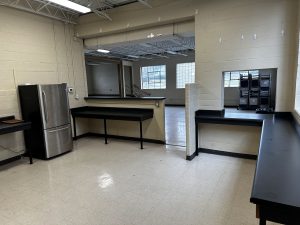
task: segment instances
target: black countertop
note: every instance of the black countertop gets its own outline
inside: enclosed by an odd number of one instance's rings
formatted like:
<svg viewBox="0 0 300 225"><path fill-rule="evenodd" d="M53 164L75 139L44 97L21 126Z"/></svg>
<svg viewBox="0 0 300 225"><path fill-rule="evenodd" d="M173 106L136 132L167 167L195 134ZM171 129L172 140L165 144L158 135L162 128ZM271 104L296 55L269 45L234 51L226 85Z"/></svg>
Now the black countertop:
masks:
<svg viewBox="0 0 300 225"><path fill-rule="evenodd" d="M71 111L73 117L97 118L107 119L118 120L125 120L140 121L148 119L153 118L153 109L130 108L108 107L92 107L88 106L86 107L72 108Z"/></svg>
<svg viewBox="0 0 300 225"><path fill-rule="evenodd" d="M97 99L104 100L108 99L113 100L163 100L167 99L164 97L128 97L112 96L89 96L84 98L85 100L89 100L93 99L91 100Z"/></svg>
<svg viewBox="0 0 300 225"><path fill-rule="evenodd" d="M1 117L0 120L0 135L10 133L24 130L32 128L31 127L31 122L23 122L12 124L3 123L2 121L14 119L16 118L13 116L9 116L7 117Z"/></svg>
<svg viewBox="0 0 300 225"><path fill-rule="evenodd" d="M299 124L292 118L291 114L272 115L260 114L234 113L226 113L223 115L202 115L196 114L195 120L199 122L216 123L220 123L238 125L248 125L244 122L250 123L259 125L259 121L262 125L262 131L256 168L250 201L256 204L266 204L272 206L287 206L299 210L300 208L300 143Z"/></svg>
<svg viewBox="0 0 300 225"><path fill-rule="evenodd" d="M297 123L288 118L277 118L275 117L271 119L265 119L262 131L260 146L256 169L251 196L251 202L258 204L264 203L265 204L277 204L300 208L300 137L296 129Z"/></svg>

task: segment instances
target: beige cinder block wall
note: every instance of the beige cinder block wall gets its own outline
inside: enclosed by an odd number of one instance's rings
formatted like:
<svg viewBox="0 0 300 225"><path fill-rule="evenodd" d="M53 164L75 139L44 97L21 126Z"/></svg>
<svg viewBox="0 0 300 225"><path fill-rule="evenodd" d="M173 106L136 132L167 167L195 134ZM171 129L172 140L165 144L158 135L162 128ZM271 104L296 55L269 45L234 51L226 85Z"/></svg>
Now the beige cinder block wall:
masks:
<svg viewBox="0 0 300 225"><path fill-rule="evenodd" d="M293 112L294 116L300 125L300 122L300 82L300 67L299 48L299 43L300 37L299 39L300 29L300 0L298 0L298 6L297 31L296 35L297 43L296 48L298 52L297 58L296 56L295 59L295 70L294 74L295 86L294 84L295 92L295 99L294 110ZM297 104L296 102L297 100Z"/></svg>
<svg viewBox="0 0 300 225"><path fill-rule="evenodd" d="M74 88L79 97L79 101L75 99L75 94L69 96L70 103L71 107L80 106L85 104L83 98L87 93L86 88L85 69L82 40L78 38L74 39L73 30L73 26L54 20L9 8L0 5L0 83L0 116L13 115L20 117L20 111L17 93L17 85L27 83L36 84L60 83L65 82ZM0 161L14 154L12 151L2 149L7 148L17 152L24 150L24 146L22 132L12 134L0 135Z"/></svg>
<svg viewBox="0 0 300 225"><path fill-rule="evenodd" d="M219 110L223 109L223 88L222 71L234 70L272 68L278 68L277 81L276 104L276 111L292 111L295 92L293 88L294 82L294 64L296 40L295 36L296 30L297 0L269 0L257 1L245 0L241 1L235 0L223 1L217 0L200 2L199 12L195 17L196 45L196 81L208 91L209 100L203 104L197 100L193 108L198 108ZM242 146L237 142L229 143L228 132L232 129L237 130L237 128L226 128L223 133L218 129L218 136L214 141L202 138L200 143L200 147L223 150L240 151ZM258 148L259 137L255 131L244 141L244 148L242 152L251 153L254 147ZM239 139L244 133L237 133L233 130L231 138ZM196 148L191 144L187 149L187 155L192 154ZM193 118L188 118L188 129L193 130ZM206 133L211 133L211 129L207 129L203 128L201 132L205 137ZM256 137L256 146L252 144ZM248 145L252 148L247 149Z"/></svg>
<svg viewBox="0 0 300 225"><path fill-rule="evenodd" d="M276 111L291 111L293 102L289 100L294 96L294 90L289 87L293 87L294 66L294 59L296 55L296 42L295 38L297 18L297 0L267 0L257 1L245 0L241 1L235 0L224 1L214 0L202 4L199 8L199 13L195 16L196 36L196 43L197 81L209 89L219 97L217 109L223 109L222 90L222 71L229 70L245 69L278 68L276 103Z"/></svg>
<svg viewBox="0 0 300 225"><path fill-rule="evenodd" d="M189 94L186 91L186 97L189 101L186 123L187 129L187 144L187 156L196 150L192 144L196 141L193 137L194 129L194 111L198 109L213 109L218 110L223 109L223 98L222 71L231 70L278 68L276 99L276 111L293 111L294 87L294 63L293 59L296 55L296 20L298 0L262 0L258 1L248 0L230 0L226 1L218 0L177 0L173 1L167 0L152 0L153 9L148 9L139 4L132 4L124 8L112 9L109 13L114 18L112 22L100 20L91 14L81 18L80 23L76 28L76 35L87 38L108 35L177 22L195 18L196 54L196 80L200 84L185 88L194 92ZM202 140L201 145L207 148L222 147L226 137L220 133L214 144ZM255 146L249 144L253 138L250 133L249 139L245 142L243 151L253 150L258 147L258 137ZM235 152L241 146L232 142L228 148ZM230 132L231 128L227 127L226 132ZM257 136L258 131L252 134ZM252 149L247 149L248 144ZM230 138L240 138L234 136Z"/></svg>
<svg viewBox="0 0 300 225"><path fill-rule="evenodd" d="M188 96L195 96L189 101L190 105L187 109L187 133L191 133L187 137L187 155L191 155L195 151L194 120L194 111L198 109L223 109L223 94L222 71L239 69L264 68L278 68L278 74L276 98L276 111L292 111L300 123L299 115L294 110L294 100L296 92L295 88L296 74L295 70L297 61L299 30L299 1L295 0L261 1L237 1L233 0L224 2L216 0L215 1L203 2L198 13L195 17L196 43L196 77L199 87L192 85L187 88L189 92ZM248 153L253 154L258 150L259 128L237 127L209 125L200 126L200 147L205 148L217 149L225 151Z"/></svg>

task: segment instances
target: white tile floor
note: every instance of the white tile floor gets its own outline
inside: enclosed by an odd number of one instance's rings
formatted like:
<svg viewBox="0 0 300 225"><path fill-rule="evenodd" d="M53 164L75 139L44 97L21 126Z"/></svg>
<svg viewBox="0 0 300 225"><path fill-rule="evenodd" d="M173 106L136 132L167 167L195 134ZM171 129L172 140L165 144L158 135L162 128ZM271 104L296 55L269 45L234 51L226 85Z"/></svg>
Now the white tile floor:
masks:
<svg viewBox="0 0 300 225"><path fill-rule="evenodd" d="M249 202L250 193L255 166L255 161L206 154L202 154L191 162L184 159L185 153L183 148L145 143L145 149L140 151L138 143L115 140L110 140L109 144L105 145L102 139L91 138L77 140L74 151L57 158L47 161L35 161L33 165L28 165L26 160L22 160L0 167L0 225L11 225L120 225L169 225L255 225L259 223L255 216L255 206Z"/></svg>

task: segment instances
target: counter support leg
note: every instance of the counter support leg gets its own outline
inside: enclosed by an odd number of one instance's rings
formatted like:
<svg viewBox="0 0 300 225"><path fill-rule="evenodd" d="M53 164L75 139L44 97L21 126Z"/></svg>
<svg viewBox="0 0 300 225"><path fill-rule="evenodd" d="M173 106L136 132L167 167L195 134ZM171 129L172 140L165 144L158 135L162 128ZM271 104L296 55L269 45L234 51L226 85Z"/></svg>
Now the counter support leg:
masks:
<svg viewBox="0 0 300 225"><path fill-rule="evenodd" d="M105 139L105 144L108 144L107 139L107 128L106 119L104 119L104 125Z"/></svg>
<svg viewBox="0 0 300 225"><path fill-rule="evenodd" d="M266 220L262 218L260 218L259 225L266 225Z"/></svg>
<svg viewBox="0 0 300 225"><path fill-rule="evenodd" d="M30 164L33 164L32 155L32 153L29 147L28 151L29 159Z"/></svg>
<svg viewBox="0 0 300 225"><path fill-rule="evenodd" d="M143 134L142 121L140 121L140 148L143 149Z"/></svg>
<svg viewBox="0 0 300 225"><path fill-rule="evenodd" d="M197 157L199 153L198 150L199 152L198 147L198 124L199 123L195 122L195 146L196 150L195 148L196 155Z"/></svg>
<svg viewBox="0 0 300 225"><path fill-rule="evenodd" d="M74 136L74 140L77 140L76 127L76 121L74 115L73 117L73 128Z"/></svg>

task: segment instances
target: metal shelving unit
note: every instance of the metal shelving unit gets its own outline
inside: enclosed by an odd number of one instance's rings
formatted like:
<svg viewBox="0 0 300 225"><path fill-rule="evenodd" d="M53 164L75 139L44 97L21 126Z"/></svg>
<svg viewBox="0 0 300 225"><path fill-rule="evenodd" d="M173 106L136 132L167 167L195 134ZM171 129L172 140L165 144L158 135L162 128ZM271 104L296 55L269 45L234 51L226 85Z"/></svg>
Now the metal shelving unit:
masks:
<svg viewBox="0 0 300 225"><path fill-rule="evenodd" d="M259 106L256 111L259 113L269 113L273 112L273 108L271 106L271 81L272 83L271 75L269 74L263 74L265 75L260 75L260 85L259 102Z"/></svg>
<svg viewBox="0 0 300 225"><path fill-rule="evenodd" d="M258 108L259 104L259 94L260 88L259 81L260 81L258 73L257 75L255 75L249 74L250 83L249 92L249 109L256 110Z"/></svg>
<svg viewBox="0 0 300 225"><path fill-rule="evenodd" d="M247 74L240 74L240 94L239 109L248 109L249 107L249 90L250 84L249 75Z"/></svg>
<svg viewBox="0 0 300 225"><path fill-rule="evenodd" d="M271 74L263 74L263 75L256 71L247 71L240 74L240 98L239 109L246 110L255 110L259 113L272 113L273 111L271 99L271 86L272 82L271 78Z"/></svg>

